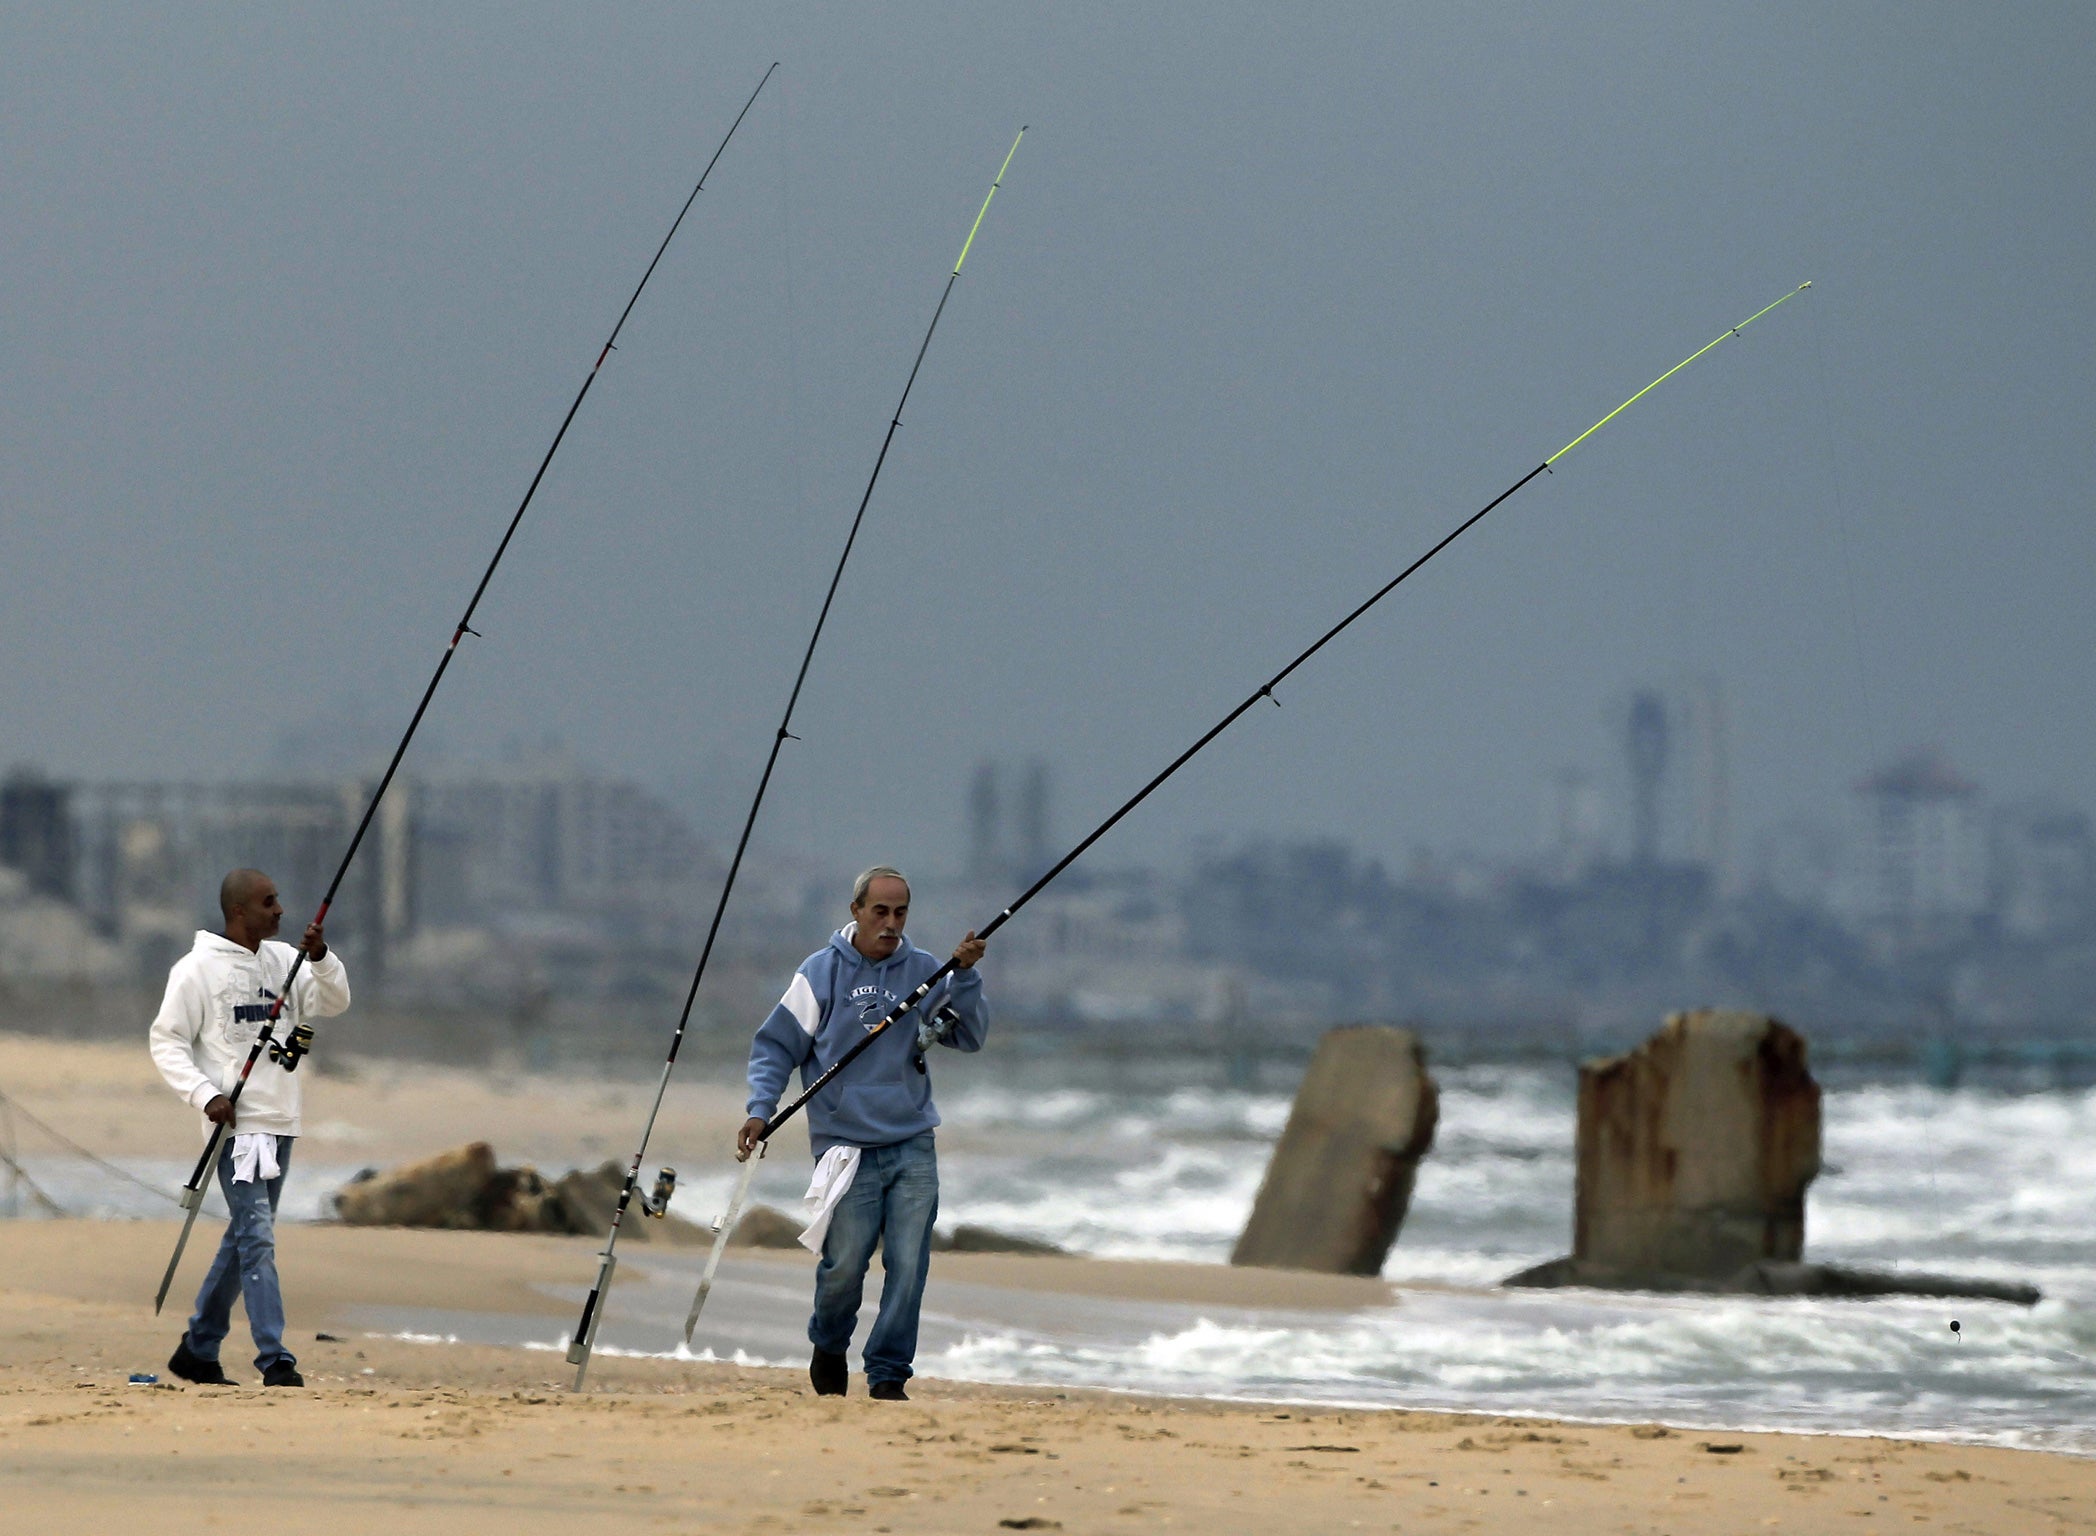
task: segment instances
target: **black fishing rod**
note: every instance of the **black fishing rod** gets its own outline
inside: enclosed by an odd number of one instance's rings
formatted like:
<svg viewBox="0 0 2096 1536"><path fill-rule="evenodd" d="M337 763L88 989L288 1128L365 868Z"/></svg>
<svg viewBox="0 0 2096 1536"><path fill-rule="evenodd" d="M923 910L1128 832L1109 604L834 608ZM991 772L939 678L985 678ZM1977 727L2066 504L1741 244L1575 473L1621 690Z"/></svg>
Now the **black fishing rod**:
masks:
<svg viewBox="0 0 2096 1536"><path fill-rule="evenodd" d="M566 413L476 587L391 758L369 800L312 921L322 923L462 639L472 633L471 620L569 428L660 260L727 146L778 64L772 63L722 139L640 279ZM307 956L302 946L296 953L278 997L274 997L238 1076L225 1097L236 1107L255 1065L265 1050L287 1071L294 1070L311 1045L312 1029L300 1024L283 1043L272 1042L274 1029ZM227 1125L215 1121L206 1147L180 1198L187 1214L155 1299L155 1314L161 1310L197 1216Z"/></svg>
<svg viewBox="0 0 2096 1536"><path fill-rule="evenodd" d="M670 1045L656 1093L614 1211L594 1282L587 1296L566 1357L577 1368L575 1390L582 1390L616 1263L615 1249L624 1219L633 1202L647 1150L736 877L783 745L789 738L793 714L843 574L907 402L940 319L978 230L1027 129L1022 126L984 199L928 325L855 514L801 662L738 839ZM663 1169L651 1194L640 1202L644 1215L664 1216L675 1184L674 1169ZM740 1204L740 1191L734 1207L722 1219L701 1287L710 1288L721 1250Z"/></svg>
<svg viewBox="0 0 2096 1536"><path fill-rule="evenodd" d="M1274 689L1351 625L1477 523L1645 395L1727 339L1811 285L1809 280L1723 333L1660 376L1502 491L1332 626L1182 752L1036 880L1019 897L972 935L987 940L1106 834L1215 739L1262 700L1274 700ZM768 1119L756 1136L759 1147L857 1059L886 1030L917 1007L956 966L950 958L888 1012L795 1098ZM703 1280L687 1319L685 1338L688 1343L707 1296L707 1285ZM746 1167L730 1210L738 1210L754 1169L754 1160L744 1153Z"/></svg>

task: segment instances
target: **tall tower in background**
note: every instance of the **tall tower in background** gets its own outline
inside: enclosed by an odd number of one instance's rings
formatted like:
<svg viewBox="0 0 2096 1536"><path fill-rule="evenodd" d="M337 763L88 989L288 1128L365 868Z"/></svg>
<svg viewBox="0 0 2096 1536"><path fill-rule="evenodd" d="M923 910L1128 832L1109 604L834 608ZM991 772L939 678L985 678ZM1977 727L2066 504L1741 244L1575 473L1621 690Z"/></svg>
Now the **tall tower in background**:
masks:
<svg viewBox="0 0 2096 1536"><path fill-rule="evenodd" d="M968 806L969 821L967 866L970 879L990 884L1000 874L999 819L1000 812L997 768L993 761L983 760L976 766L970 788Z"/></svg>
<svg viewBox="0 0 2096 1536"><path fill-rule="evenodd" d="M1687 723L1691 746L1693 803L1692 828L1694 857L1707 868L1713 889L1722 896L1734 890L1730 806L1729 757L1729 725L1722 687L1716 678L1706 676L1694 680L1687 688Z"/></svg>
<svg viewBox="0 0 2096 1536"><path fill-rule="evenodd" d="M1030 758L1018 776L1016 793L1008 795L1002 785L1007 773L994 760L981 760L974 770L968 797L966 867L970 880L994 885L1014 879L1030 880L1045 869L1052 855L1048 843L1050 782L1047 760Z"/></svg>
<svg viewBox="0 0 2096 1536"><path fill-rule="evenodd" d="M1632 697L1625 724L1624 744L1629 771L1633 814L1633 861L1648 868L1657 862L1660 854L1661 790L1669 754L1669 732L1668 712L1662 695L1654 689L1639 689Z"/></svg>
<svg viewBox="0 0 2096 1536"><path fill-rule="evenodd" d="M1663 862L1701 866L1713 891L1722 894L1732 890L1729 725L1722 687L1716 678L1706 676L1635 688L1617 716L1628 777L1631 825L1630 862L1649 868Z"/></svg>
<svg viewBox="0 0 2096 1536"><path fill-rule="evenodd" d="M1015 872L1020 880L1030 881L1045 870L1051 858L1049 847L1049 772L1046 760L1038 757L1029 761L1022 784L1016 818L1016 855L1020 868Z"/></svg>

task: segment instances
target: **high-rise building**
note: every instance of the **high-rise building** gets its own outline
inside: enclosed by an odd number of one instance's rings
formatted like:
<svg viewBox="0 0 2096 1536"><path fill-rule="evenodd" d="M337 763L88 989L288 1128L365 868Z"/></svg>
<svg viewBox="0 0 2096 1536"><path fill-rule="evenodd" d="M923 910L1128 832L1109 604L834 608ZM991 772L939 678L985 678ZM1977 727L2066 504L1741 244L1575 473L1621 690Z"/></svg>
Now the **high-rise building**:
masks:
<svg viewBox="0 0 2096 1536"><path fill-rule="evenodd" d="M1000 801L996 763L984 759L976 765L971 782L968 804L968 842L967 865L970 878L981 883L995 882L1003 874L999 834Z"/></svg>
<svg viewBox="0 0 2096 1536"><path fill-rule="evenodd" d="M26 768L16 768L0 786L0 864L21 871L34 893L70 902L75 892L75 836L67 789Z"/></svg>
<svg viewBox="0 0 2096 1536"><path fill-rule="evenodd" d="M1978 786L1954 771L1933 751L1917 751L1867 777L1857 787L1863 822L1855 899L1857 917L1907 943L1958 937L1988 909L1987 835Z"/></svg>

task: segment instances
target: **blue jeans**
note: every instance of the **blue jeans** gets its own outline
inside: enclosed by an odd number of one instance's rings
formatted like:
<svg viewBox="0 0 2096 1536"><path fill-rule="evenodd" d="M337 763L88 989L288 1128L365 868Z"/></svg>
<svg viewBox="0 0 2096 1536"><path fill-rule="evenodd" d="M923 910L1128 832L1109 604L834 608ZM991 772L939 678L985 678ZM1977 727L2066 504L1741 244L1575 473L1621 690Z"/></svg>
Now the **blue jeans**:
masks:
<svg viewBox="0 0 2096 1536"><path fill-rule="evenodd" d="M198 1358L214 1362L230 1329L231 1308L236 1295L243 1300L256 1350L256 1367L264 1371L278 1362L295 1365L295 1358L283 1346L284 1315L275 1260L274 1224L295 1137L276 1137L279 1176L269 1181L233 1182L233 1136L227 1135L222 1142L217 1165L218 1181L231 1217L209 1272L199 1291L187 1332L187 1346Z"/></svg>
<svg viewBox="0 0 2096 1536"><path fill-rule="evenodd" d="M843 1355L851 1344L865 1278L877 1240L883 1248L883 1286L877 1317L862 1354L867 1383L909 1380L917 1342L920 1306L928 1272L931 1238L938 1208L938 1174L933 1134L928 1131L904 1142L863 1149L854 1182L835 1208L816 1275L815 1299L807 1334L816 1350Z"/></svg>

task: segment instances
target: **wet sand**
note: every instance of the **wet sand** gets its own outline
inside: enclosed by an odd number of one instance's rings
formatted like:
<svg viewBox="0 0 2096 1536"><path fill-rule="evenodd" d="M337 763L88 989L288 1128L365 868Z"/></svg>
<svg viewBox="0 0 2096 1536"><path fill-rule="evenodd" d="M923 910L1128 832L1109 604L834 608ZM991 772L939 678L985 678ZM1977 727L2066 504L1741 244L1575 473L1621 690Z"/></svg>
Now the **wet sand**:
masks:
<svg viewBox="0 0 2096 1536"><path fill-rule="evenodd" d="M131 1370L160 1373L181 1321L151 1317L149 1294L174 1231L167 1222L19 1222L0 1242L0 1500L9 1530L56 1532L260 1530L323 1533L679 1531L1198 1531L1610 1532L1883 1531L1921 1526L1973 1532L2054 1532L2096 1525L2096 1462L2047 1454L1856 1438L1711 1433L1424 1413L1309 1410L916 1381L907 1405L814 1399L799 1372L599 1356L588 1394L571 1394L557 1353L375 1337L356 1321L375 1307L553 1315L588 1272L589 1240L308 1226L286 1228L280 1246L306 1391L125 1385ZM1235 1288L1210 1300L1306 1308L1360 1305L1368 1294L1319 1276L1186 1274L1203 1266L1096 1265L1087 1261L940 1255L938 1275L1051 1307L1071 1292L1183 1299L1202 1283ZM243 1348L227 1350L231 1374L253 1381ZM650 1255L637 1252L622 1268L644 1285ZM787 1255L748 1263L800 1267Z"/></svg>

